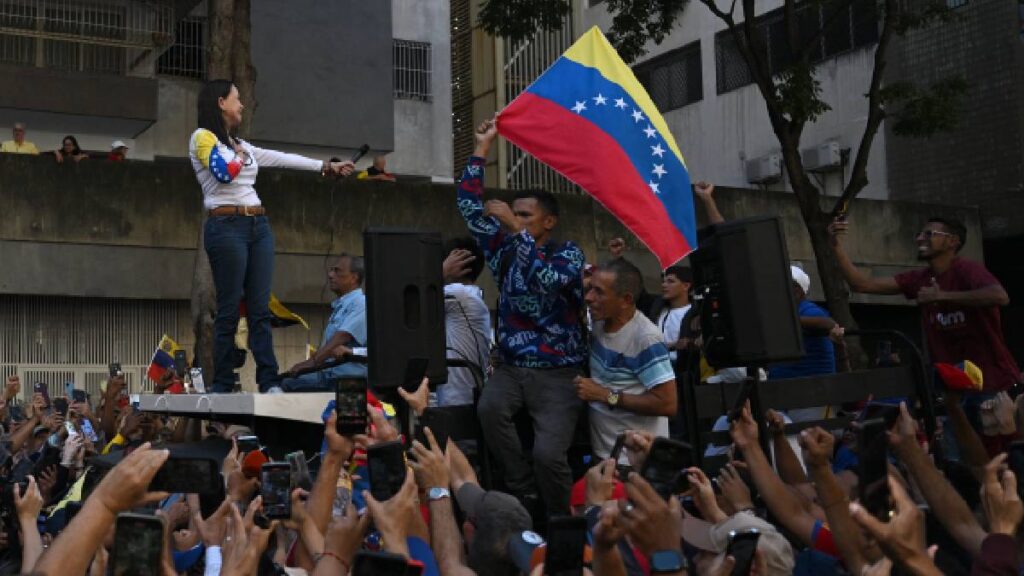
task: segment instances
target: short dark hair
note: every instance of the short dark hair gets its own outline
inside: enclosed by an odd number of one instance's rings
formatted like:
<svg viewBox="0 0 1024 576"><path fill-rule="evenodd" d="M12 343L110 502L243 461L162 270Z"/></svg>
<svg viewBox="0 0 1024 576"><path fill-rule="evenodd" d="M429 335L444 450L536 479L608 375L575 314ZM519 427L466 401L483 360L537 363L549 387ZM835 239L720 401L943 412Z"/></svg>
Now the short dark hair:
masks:
<svg viewBox="0 0 1024 576"><path fill-rule="evenodd" d="M678 265L667 268L664 273L664 277L671 275L676 277L681 282L693 284L693 276L692 269L689 267Z"/></svg>
<svg viewBox="0 0 1024 576"><path fill-rule="evenodd" d="M518 191L514 196L514 200L525 199L535 199L542 210L547 214L552 216L559 217L559 206L555 195L548 191L540 189L527 189Z"/></svg>
<svg viewBox="0 0 1024 576"><path fill-rule="evenodd" d="M364 257L352 255L346 252L342 252L339 256L339 260L347 260L348 262L349 273L356 275L359 279L359 285L362 286L365 279L365 262Z"/></svg>
<svg viewBox="0 0 1024 576"><path fill-rule="evenodd" d="M624 258L620 257L612 260L602 265L600 269L615 274L615 280L612 287L619 296L623 296L627 294L631 295L635 304L643 291L643 284L642 275L639 269L633 264Z"/></svg>
<svg viewBox="0 0 1024 576"><path fill-rule="evenodd" d="M474 283L482 272L485 262L485 256L477 241L474 238L467 236L452 238L447 244L445 251L446 256L455 250L459 249L468 251L474 256L474 260L469 264L469 268L467 274L462 278Z"/></svg>
<svg viewBox="0 0 1024 576"><path fill-rule="evenodd" d="M198 127L213 132L219 141L227 146L231 147L233 135L229 134L222 112L219 106L219 99L228 97L234 84L229 80L218 79L207 82L203 87L197 99L197 111Z"/></svg>
<svg viewBox="0 0 1024 576"><path fill-rule="evenodd" d="M945 231L955 236L959 239L959 245L956 250L957 253L963 248L966 243L967 235L967 230L965 225L960 221L954 218L934 216L928 219L928 223L938 223L943 225Z"/></svg>

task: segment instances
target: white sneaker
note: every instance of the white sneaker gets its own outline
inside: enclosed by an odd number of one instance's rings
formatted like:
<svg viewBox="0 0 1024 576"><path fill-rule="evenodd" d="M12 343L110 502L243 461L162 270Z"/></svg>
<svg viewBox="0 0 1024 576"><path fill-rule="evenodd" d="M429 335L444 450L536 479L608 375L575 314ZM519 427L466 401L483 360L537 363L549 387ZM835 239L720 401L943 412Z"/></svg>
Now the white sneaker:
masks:
<svg viewBox="0 0 1024 576"><path fill-rule="evenodd" d="M285 392L279 386L275 386L270 388L265 392L263 393L267 394L282 394Z"/></svg>

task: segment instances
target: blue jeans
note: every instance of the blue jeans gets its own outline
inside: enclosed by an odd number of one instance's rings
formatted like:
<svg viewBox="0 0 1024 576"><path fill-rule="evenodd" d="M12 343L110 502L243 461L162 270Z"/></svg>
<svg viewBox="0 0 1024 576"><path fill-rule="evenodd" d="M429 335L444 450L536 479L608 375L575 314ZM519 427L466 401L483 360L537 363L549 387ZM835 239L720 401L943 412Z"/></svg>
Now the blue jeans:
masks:
<svg viewBox="0 0 1024 576"><path fill-rule="evenodd" d="M273 348L269 305L274 259L274 239L267 216L210 216L206 222L204 246L209 258L217 294L217 310L214 328L214 375L211 390L216 393L232 392L234 385L234 339L240 315L239 306L244 297L246 306L249 337L249 348L257 365L256 378L261 392L279 384L278 367Z"/></svg>

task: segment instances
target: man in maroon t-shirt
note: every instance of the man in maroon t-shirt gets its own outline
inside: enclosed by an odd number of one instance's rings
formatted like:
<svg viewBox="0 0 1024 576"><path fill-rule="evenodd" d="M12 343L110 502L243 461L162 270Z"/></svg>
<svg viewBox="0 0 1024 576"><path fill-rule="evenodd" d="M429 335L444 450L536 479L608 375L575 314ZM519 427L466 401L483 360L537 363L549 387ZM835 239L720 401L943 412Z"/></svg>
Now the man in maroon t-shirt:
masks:
<svg viewBox="0 0 1024 576"><path fill-rule="evenodd" d="M848 224L838 221L830 227L834 250L843 273L852 290L856 292L876 294L903 294L906 298L916 300L920 308L930 356L933 362L958 363L968 359L982 370L984 382L983 393L990 394L1012 387L1020 378L1020 371L1005 344L1001 328L999 307L1007 305L1010 299L999 282L982 264L964 259L957 255L966 242L966 227L961 223L947 218L931 218L916 237L919 260L927 262L927 267L886 278L874 278L857 269L844 251L840 239Z"/></svg>

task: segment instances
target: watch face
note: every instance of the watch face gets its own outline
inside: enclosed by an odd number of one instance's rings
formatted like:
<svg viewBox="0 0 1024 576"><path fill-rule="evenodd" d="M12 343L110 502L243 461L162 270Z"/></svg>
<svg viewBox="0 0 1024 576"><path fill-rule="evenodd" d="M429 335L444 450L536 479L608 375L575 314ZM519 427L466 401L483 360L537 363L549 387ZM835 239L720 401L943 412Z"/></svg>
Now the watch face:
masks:
<svg viewBox="0 0 1024 576"><path fill-rule="evenodd" d="M450 493L448 489L439 487L429 489L428 496L429 500L434 500L442 498L449 497Z"/></svg>

